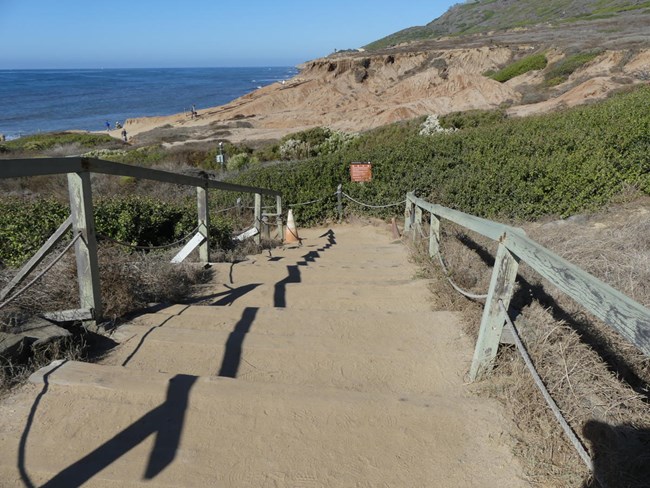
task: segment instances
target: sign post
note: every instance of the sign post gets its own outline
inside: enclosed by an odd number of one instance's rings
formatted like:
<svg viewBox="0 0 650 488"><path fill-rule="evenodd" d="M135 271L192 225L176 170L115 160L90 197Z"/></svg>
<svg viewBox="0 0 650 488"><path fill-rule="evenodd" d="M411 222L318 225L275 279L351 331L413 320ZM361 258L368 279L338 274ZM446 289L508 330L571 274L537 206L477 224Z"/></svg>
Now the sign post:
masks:
<svg viewBox="0 0 650 488"><path fill-rule="evenodd" d="M372 163L368 162L352 162L350 165L350 176L352 182L370 182L372 179Z"/></svg>

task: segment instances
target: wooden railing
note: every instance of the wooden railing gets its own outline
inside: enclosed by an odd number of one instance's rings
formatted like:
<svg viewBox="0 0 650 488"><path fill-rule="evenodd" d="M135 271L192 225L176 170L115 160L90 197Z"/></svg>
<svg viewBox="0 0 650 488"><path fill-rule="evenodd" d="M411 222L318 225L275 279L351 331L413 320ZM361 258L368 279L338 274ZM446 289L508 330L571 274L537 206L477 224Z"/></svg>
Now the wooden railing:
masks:
<svg viewBox="0 0 650 488"><path fill-rule="evenodd" d="M195 187L197 191L197 228L195 234L177 255L173 262L180 262L195 249L199 250L200 262L209 263L209 224L208 189L254 194L254 238L259 242L262 225L262 195L275 197L278 232L282 236L282 206L281 193L273 190L232 184L203 177L192 176L90 158L73 157L69 158L20 159L0 160L0 179L48 175L67 174L71 215L0 293L0 303L28 276L71 228L77 238L74 244L76 257L80 304L80 309L61 312L62 317L99 320L102 315L102 305L97 254L97 238L95 230L90 173L98 173L117 176L124 176Z"/></svg>
<svg viewBox="0 0 650 488"><path fill-rule="evenodd" d="M519 262L524 261L535 271L594 315L622 335L646 355L650 357L650 310L593 276L527 237L524 230L477 217L431 203L408 193L406 198L405 219L405 231L422 229L423 211L430 213L429 253L432 257L439 253L441 219L446 219L498 242L498 249L481 322L479 334L470 370L470 380L475 380L492 367L501 339L507 311L513 294Z"/></svg>

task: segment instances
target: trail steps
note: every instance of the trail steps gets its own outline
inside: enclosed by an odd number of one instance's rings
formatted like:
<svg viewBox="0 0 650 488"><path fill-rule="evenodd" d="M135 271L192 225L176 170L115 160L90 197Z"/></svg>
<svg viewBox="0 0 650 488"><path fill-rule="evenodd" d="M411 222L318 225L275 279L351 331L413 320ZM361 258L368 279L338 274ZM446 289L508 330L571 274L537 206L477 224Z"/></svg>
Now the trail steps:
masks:
<svg viewBox="0 0 650 488"><path fill-rule="evenodd" d="M113 337L121 344L99 364L73 362L56 363L33 374L30 384L0 403L0 486L89 487L389 487L526 487L511 453L508 426L496 402L470 395L463 382L472 351L454 312L432 310L427 281L418 279L402 245L390 242L387 231L374 226L343 226L328 230L308 231L303 245L254 256L241 263L215 265L216 277L194 304L164 306L140 316L119 328Z"/></svg>

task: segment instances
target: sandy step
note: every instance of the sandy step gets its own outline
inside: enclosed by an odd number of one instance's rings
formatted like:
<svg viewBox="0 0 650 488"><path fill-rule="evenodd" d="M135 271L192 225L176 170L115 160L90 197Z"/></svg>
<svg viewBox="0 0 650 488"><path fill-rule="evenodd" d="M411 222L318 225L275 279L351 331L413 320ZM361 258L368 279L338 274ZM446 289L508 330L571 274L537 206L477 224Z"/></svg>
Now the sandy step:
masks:
<svg viewBox="0 0 650 488"><path fill-rule="evenodd" d="M140 327L125 327L122 334L133 332L133 337L123 342L106 362L113 365L126 365L129 369L208 376L225 376L251 382L276 382L300 385L325 386L357 391L438 393L454 389L463 379L436 358L445 350L458 351L455 366L467 363L463 371L467 369L470 355L464 338L458 337L431 343L416 336L373 341L351 340L344 334L336 336L319 336L301 335L287 336L254 333L255 310L249 310L232 331L191 329L164 326L147 329Z"/></svg>
<svg viewBox="0 0 650 488"><path fill-rule="evenodd" d="M362 312L339 310L307 310L265 307L253 309L256 317L250 329L258 334L333 336L343 337L347 340L369 341L380 340L398 341L411 338L420 342L433 342L446 339L450 329L460 335L459 315L454 312L439 311L419 312L390 312L366 311ZM246 309L237 306L225 307L173 305L160 309L155 313L146 313L131 320L130 324L145 327L182 327L190 329L232 331L243 317Z"/></svg>
<svg viewBox="0 0 650 488"><path fill-rule="evenodd" d="M263 280L240 285L216 285L210 288L204 288L196 298L204 305L229 306L236 303L242 307L285 307L301 309L325 309L361 311L365 310L378 311L427 311L431 309L429 292L425 284L417 281L403 284L359 284L347 283L335 284L301 283L299 274L295 274L273 284L266 284Z"/></svg>
<svg viewBox="0 0 650 488"><path fill-rule="evenodd" d="M47 376L47 392L39 399L26 439L23 472L34 475L42 486L87 486L91 487L134 486L141 481L150 486L199 487L252 487L275 486L334 487L362 486L517 487L515 471L511 464L495 461L508 458L506 447L499 444L500 431L492 427L499 411L489 400L466 398L409 398L301 388L279 385L257 385L226 379L134 372L121 368L69 362ZM6 486L20 486L16 455L21 432L1 431L0 460ZM2 406L3 420L10 416L14 425L26 425L30 408L9 410ZM35 398L43 386L41 371L30 394Z"/></svg>
<svg viewBox="0 0 650 488"><path fill-rule="evenodd" d="M331 284L356 282L357 283L377 283L402 284L413 280L414 272L411 268L400 265L395 265L391 267L368 265L362 265L358 263L340 266L334 266L322 264L297 265L278 261L272 264L262 261L251 261L234 264L220 263L212 265L215 275L215 281L229 284L258 282L273 283L280 281L297 272L302 282L309 283L324 283Z"/></svg>

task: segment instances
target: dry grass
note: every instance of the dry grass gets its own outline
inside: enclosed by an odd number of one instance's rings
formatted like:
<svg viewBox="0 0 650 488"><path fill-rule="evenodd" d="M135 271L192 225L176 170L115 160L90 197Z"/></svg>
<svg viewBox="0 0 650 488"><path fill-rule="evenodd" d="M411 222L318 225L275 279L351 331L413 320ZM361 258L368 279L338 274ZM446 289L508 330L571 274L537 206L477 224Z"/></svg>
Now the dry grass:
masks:
<svg viewBox="0 0 650 488"><path fill-rule="evenodd" d="M172 265L169 261L171 253L128 253L114 246L100 246L98 253L100 268L100 278L105 319L115 320L127 313L145 306L151 302L172 302L181 300L191 294L193 285L204 282L210 278L211 272L193 264ZM29 317L42 312L78 308L78 291L74 253L70 252L47 273L39 282L0 313L0 324L9 327L25 320ZM9 280L10 273L5 271L3 283Z"/></svg>
<svg viewBox="0 0 650 488"><path fill-rule="evenodd" d="M542 378L572 427L594 458L597 476L606 487L650 487L650 360L615 332L592 317L526 266L521 266L517 290L511 306L511 313L518 313L516 324ZM540 243L647 306L650 301L650 224L649 199L635 200L601 213L559 221L524 225L528 234ZM519 355L511 346L503 346L493 374L473 387L478 393L496 397L505 403L518 428L515 434L516 450L533 485L558 487L597 486L573 448L568 442L534 384ZM491 241L461 230L446 222L443 226L442 251L453 279L461 286L476 293L486 293L496 246ZM440 278L433 288L436 305L463 312L469 333L476 337L483 305L463 298L448 285L437 263L432 263L420 255L417 259L427 276ZM421 253L426 253L426 241L419 246Z"/></svg>
<svg viewBox="0 0 650 488"><path fill-rule="evenodd" d="M17 386L25 382L32 372L48 364L57 359L78 360L84 358L86 351L86 342L83 335L77 334L76 336L63 338L55 341L49 342L38 348L33 348L27 360L19 363L6 360L5 358L0 359L0 399Z"/></svg>
<svg viewBox="0 0 650 488"><path fill-rule="evenodd" d="M634 203L616 207L607 212L595 214L567 221L558 221L529 227L527 230L531 237L547 247L645 306L650 308L650 222L649 199L645 198ZM598 351L613 370L636 388L641 389L650 397L650 360L618 334L581 310L580 306L562 296L550 287L550 296L563 308L559 312L563 319L565 315L577 317L573 325L590 344Z"/></svg>
<svg viewBox="0 0 650 488"><path fill-rule="evenodd" d="M113 323L128 313L147 306L151 302L175 302L185 300L192 295L195 285L205 282L211 278L211 271L192 263L177 265L170 264L170 253L129 254L114 246L101 246L99 250L100 276L105 320ZM9 305L0 311L0 329L9 331L14 327L25 323L35 316L43 312L78 308L78 292L74 252L70 252L30 289ZM70 329L74 336L47 344L44 348L32 349L26 360L19 364L0 360L0 395L24 381L35 370L56 359L91 359L107 346L108 339L80 327ZM0 287L7 283L14 271L5 269L0 278ZM34 273L38 273L42 265Z"/></svg>

